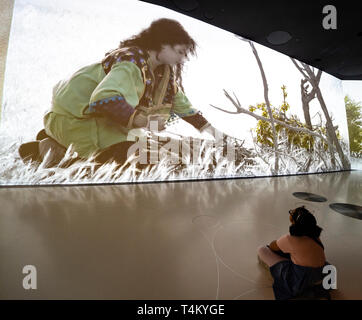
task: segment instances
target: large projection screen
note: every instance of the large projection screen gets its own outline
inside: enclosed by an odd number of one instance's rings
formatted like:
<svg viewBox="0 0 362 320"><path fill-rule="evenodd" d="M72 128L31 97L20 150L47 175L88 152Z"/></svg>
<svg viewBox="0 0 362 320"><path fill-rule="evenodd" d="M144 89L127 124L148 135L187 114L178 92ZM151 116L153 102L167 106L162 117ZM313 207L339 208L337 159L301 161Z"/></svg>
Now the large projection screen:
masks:
<svg viewBox="0 0 362 320"><path fill-rule="evenodd" d="M76 0L49 1L45 0L15 0L4 79L0 133L0 185L15 185L113 183L269 176L350 170L348 133L342 81L326 73L265 47L208 24L161 7L142 2L127 0ZM73 104L84 91L76 92L74 100L68 99L63 111L54 107L55 96L76 75L93 65L98 71L94 86L98 86L111 71L104 69L105 54L117 48L120 42L148 28L152 22L162 18L177 20L196 43L196 55L189 55L182 71L182 87L177 83L169 101L158 99L170 106L169 113L155 109L145 111L149 127L127 127L131 122L122 123L98 113L88 114L91 105L96 105L101 110L100 102L108 103L107 92L103 91L98 101L93 100L94 90L83 115L73 112ZM132 149L124 162L111 161L99 162L98 154L125 140ZM112 64L115 69L122 63L132 69L139 82L146 79L137 64L129 60ZM24 161L19 154L19 147L30 142L32 156ZM78 134L74 127L92 118L92 130ZM118 97L137 110L136 102L124 94L124 86L120 85ZM208 123L186 121L199 112ZM112 130L112 144L105 137L108 123ZM148 88L142 81L135 90L142 100L141 87ZM165 121L165 130L159 130L160 122L151 121L161 118ZM179 91L183 93L183 110L179 109L180 97L176 98ZM58 120L50 125L49 120L49 111ZM155 76L154 89L163 82ZM46 135L37 135L47 125ZM86 140L91 140L95 144L88 148ZM54 151L67 153L59 158Z"/></svg>

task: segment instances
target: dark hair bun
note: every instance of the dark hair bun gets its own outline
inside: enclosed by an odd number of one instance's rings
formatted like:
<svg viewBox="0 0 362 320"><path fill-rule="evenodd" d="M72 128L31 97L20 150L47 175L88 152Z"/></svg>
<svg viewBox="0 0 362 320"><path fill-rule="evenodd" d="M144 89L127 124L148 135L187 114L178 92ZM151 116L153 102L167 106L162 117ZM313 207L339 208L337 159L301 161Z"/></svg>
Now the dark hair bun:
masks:
<svg viewBox="0 0 362 320"><path fill-rule="evenodd" d="M302 213L299 218L297 223L301 225L310 226L315 226L317 223L315 217L308 211L303 213Z"/></svg>
<svg viewBox="0 0 362 320"><path fill-rule="evenodd" d="M289 230L291 235L296 236L309 236L315 238L319 237L322 230L318 225L317 227L317 222L313 214L308 211L304 206L295 209L292 217L294 224L290 226Z"/></svg>

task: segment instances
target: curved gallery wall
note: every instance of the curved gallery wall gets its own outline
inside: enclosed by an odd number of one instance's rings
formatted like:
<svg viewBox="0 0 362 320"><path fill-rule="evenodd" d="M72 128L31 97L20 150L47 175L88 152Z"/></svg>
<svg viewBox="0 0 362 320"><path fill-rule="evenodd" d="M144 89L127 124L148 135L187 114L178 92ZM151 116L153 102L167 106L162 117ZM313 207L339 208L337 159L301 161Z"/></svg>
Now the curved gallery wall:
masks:
<svg viewBox="0 0 362 320"><path fill-rule="evenodd" d="M6 64L2 106L0 149L0 184L7 185L108 183L265 176L350 170L349 141L342 81L282 54L205 23L161 7L141 2L108 0L106 4L93 1L64 1L55 4L42 0L20 0L15 2ZM120 40L126 39L148 27L151 22L161 18L176 19L197 43L195 56L190 55L183 68L182 79L183 91L192 105L185 114L177 109L167 121L165 131L151 126L152 131L141 129L128 130L111 118L108 124L134 142L128 161L123 167L112 163L97 166L91 154L78 160L81 152L69 147L65 162L49 164L50 155L37 161L23 163L18 151L20 145L35 140L38 132L44 128L44 114L51 110L53 89L60 80L66 80L81 68L101 62L107 52L118 47ZM218 131L208 130L200 132L192 121L185 121L191 115L198 111ZM69 134L69 127L56 131L70 136L65 147L77 145L80 136ZM102 129L90 132L95 145L102 150ZM94 123L101 121L96 117Z"/></svg>

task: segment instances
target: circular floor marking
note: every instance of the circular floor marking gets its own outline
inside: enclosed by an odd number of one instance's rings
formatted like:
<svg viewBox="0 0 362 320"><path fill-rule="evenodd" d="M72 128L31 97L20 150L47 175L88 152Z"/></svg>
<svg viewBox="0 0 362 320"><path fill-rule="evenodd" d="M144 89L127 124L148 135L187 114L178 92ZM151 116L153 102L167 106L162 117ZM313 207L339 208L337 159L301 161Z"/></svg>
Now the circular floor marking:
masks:
<svg viewBox="0 0 362 320"><path fill-rule="evenodd" d="M334 203L329 205L329 207L333 210L343 215L357 219L362 220L362 206L355 205L351 204L343 203Z"/></svg>
<svg viewBox="0 0 362 320"><path fill-rule="evenodd" d="M204 228L210 228L214 227L218 224L218 220L216 217L209 215L201 215L194 217L192 220L193 223L199 227Z"/></svg>
<svg viewBox="0 0 362 320"><path fill-rule="evenodd" d="M328 199L322 196L310 193L302 192L294 192L293 195L298 198L304 200L315 202L326 202L327 200Z"/></svg>

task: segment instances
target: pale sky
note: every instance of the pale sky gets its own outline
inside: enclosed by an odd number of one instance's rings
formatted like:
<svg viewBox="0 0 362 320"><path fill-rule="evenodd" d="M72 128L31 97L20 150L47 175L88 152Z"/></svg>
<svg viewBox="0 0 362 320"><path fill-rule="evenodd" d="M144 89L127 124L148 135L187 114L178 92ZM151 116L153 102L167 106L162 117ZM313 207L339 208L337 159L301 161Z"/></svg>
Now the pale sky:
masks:
<svg viewBox="0 0 362 320"><path fill-rule="evenodd" d="M196 58L192 58L185 65L184 84L185 90L189 99L215 127L233 136L250 139L249 129L256 126L256 120L248 115L229 115L211 108L210 103L231 110L233 105L224 97L223 88L236 94L244 107L264 101L264 91L259 69L249 44L238 39L231 33L197 20L161 7L133 0L52 0L15 0L14 14L11 32L5 77L4 100L7 104L4 121L11 121L11 116L16 113L18 119L24 126L24 130L18 134L26 135L27 130L35 131L34 127L42 128L42 116L50 107L52 87L60 80L67 77L85 65L100 61L107 51L118 46L119 41L139 32L154 20L163 17L171 18L179 21L199 45ZM298 115L303 121L300 91L301 75L292 63L289 57L255 43L266 73L269 87L269 99L273 105L278 106L282 103L281 85L286 85L288 94L287 100L292 107L291 112ZM342 82L331 75L323 73L320 86L328 107L343 136L348 136L343 97L344 97ZM315 101L311 103L311 116L321 109ZM30 113L34 123L28 123Z"/></svg>
<svg viewBox="0 0 362 320"><path fill-rule="evenodd" d="M351 99L356 101L357 102L361 102L362 104L362 82L361 80L357 81L345 81L347 80L343 81L342 80L344 93L349 95Z"/></svg>

